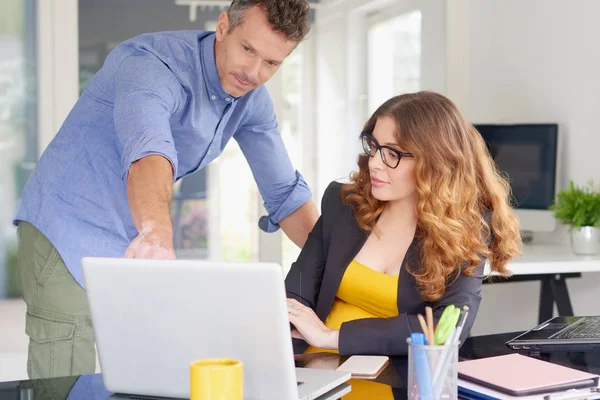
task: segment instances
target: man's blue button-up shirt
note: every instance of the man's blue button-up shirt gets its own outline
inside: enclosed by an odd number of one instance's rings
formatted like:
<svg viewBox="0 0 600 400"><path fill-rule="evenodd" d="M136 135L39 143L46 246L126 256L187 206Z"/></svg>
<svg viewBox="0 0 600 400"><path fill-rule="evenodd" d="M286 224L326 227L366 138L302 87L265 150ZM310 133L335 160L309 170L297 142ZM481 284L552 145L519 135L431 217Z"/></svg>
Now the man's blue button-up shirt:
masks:
<svg viewBox="0 0 600 400"><path fill-rule="evenodd" d="M281 138L271 100L265 87L260 87L241 97L235 98L223 91L217 72L214 53L215 33L200 31L175 31L140 35L122 43L110 53L101 69L87 87L44 153L26 185L18 206L15 223L23 219L37 227L55 246L74 278L83 286L80 259L85 256L122 257L129 244L137 235L128 204L126 192L126 178L130 165L141 158L153 154L162 155L172 163L175 181L204 167L219 155L232 137L238 142L251 168L269 215L260 219L260 228L268 232L278 230L278 223L311 198L311 192L303 178L293 167Z"/></svg>

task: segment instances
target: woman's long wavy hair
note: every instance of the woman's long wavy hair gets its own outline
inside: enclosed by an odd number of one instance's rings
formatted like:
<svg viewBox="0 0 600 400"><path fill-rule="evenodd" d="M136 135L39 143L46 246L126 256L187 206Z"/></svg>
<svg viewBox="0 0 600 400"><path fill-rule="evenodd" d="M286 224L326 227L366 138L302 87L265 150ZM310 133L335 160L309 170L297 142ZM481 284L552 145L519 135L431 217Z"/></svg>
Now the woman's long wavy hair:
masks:
<svg viewBox="0 0 600 400"><path fill-rule="evenodd" d="M520 253L521 243L518 222L510 206L510 191L508 183L498 172L482 137L474 127L464 119L454 104L444 96L433 92L424 91L393 97L380 106L365 125L364 132L372 133L378 118L386 116L393 119L397 126L397 139L403 151L413 153L415 160L414 179L418 196L417 211L418 220L416 233L421 249L422 268L416 269L409 266L409 272L415 277L422 298L427 301L435 301L443 295L447 284L458 277L461 271L468 276L472 276L476 267L480 265L482 256L489 258L492 270L504 275L509 275L506 265L508 261ZM355 217L363 231L374 231L376 223L385 206L385 202L380 201L372 196L368 165L369 155L360 155L358 159L359 170L351 175L351 182L343 187L342 194L345 202L353 207Z"/></svg>

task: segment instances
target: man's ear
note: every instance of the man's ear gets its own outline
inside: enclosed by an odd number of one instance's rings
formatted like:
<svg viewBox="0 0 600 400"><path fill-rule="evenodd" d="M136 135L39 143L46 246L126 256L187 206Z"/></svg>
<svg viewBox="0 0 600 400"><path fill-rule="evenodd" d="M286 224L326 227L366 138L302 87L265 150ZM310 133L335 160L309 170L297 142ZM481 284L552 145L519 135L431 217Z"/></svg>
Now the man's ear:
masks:
<svg viewBox="0 0 600 400"><path fill-rule="evenodd" d="M217 22L216 29L216 39L220 41L228 32L229 30L229 20L228 15L226 11L225 11L220 14L220 15Z"/></svg>

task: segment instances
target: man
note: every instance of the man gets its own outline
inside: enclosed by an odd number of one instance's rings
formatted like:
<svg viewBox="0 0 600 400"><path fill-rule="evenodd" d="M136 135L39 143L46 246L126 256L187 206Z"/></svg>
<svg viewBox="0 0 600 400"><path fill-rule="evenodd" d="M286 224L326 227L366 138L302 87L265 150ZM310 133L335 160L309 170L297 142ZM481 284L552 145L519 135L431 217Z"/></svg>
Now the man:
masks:
<svg viewBox="0 0 600 400"><path fill-rule="evenodd" d="M269 214L260 221L260 228L270 233L280 228L301 248L318 217L307 183L293 168L279 134L271 100L263 85L308 32L309 5L303 0L235 0L218 21L216 33L193 31L167 32L141 35L120 44L108 56L103 67L90 83L41 158L23 193L15 219L19 236L18 274L27 306L26 331L30 339L28 370L30 378L72 375L94 372L95 366L94 338L83 282L80 261L83 256L150 258L174 258L169 205L172 194L173 182L205 166L218 156L232 137L237 140L249 163Z"/></svg>

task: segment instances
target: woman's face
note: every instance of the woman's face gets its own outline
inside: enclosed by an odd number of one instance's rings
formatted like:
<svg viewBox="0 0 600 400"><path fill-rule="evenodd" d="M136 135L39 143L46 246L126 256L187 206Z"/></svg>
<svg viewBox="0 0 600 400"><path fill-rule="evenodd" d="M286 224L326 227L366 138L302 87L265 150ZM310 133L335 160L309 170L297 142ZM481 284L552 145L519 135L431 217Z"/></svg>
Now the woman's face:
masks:
<svg viewBox="0 0 600 400"><path fill-rule="evenodd" d="M374 156L370 157L368 165L371 180L372 194L375 198L381 201L392 202L402 200L413 200L417 197L414 176L415 159L411 157L400 156L393 151L385 148L377 150ZM374 129L372 135L376 142L372 147L381 146L386 146L401 152L407 152L398 141L396 131L396 125L394 121L391 117L383 116L378 118ZM388 165L382 161L382 151L383 153ZM396 168L389 167L397 164Z"/></svg>

